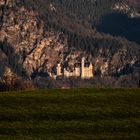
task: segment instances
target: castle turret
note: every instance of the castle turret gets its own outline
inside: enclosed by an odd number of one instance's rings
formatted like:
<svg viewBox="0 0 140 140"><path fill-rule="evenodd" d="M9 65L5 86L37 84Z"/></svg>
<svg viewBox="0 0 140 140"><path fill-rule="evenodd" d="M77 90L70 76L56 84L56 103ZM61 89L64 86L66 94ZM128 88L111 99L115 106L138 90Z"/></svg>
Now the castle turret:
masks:
<svg viewBox="0 0 140 140"><path fill-rule="evenodd" d="M92 63L90 63L89 70L89 78L93 78L93 67Z"/></svg>
<svg viewBox="0 0 140 140"><path fill-rule="evenodd" d="M81 78L84 79L85 77L85 69L84 71L85 67L85 58L83 56L81 63Z"/></svg>
<svg viewBox="0 0 140 140"><path fill-rule="evenodd" d="M82 58L81 67L81 78L84 79L88 79L93 78L93 66L91 62L89 66L90 67L85 67L85 58Z"/></svg>
<svg viewBox="0 0 140 140"><path fill-rule="evenodd" d="M62 76L61 67L61 65L59 63L57 66L57 76Z"/></svg>

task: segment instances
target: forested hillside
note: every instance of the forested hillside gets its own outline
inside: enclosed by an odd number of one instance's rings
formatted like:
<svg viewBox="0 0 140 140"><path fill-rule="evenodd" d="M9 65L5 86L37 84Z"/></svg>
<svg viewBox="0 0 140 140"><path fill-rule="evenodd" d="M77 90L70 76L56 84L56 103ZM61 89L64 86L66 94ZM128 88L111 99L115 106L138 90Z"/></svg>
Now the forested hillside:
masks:
<svg viewBox="0 0 140 140"><path fill-rule="evenodd" d="M40 11L41 14L47 18L47 20L49 20L50 25L59 26L63 27L61 28L67 27L65 28L71 29L71 27L74 27L73 31L76 32L77 32L78 29L81 30L81 28L90 28L92 25L93 20L96 24L98 22L101 16L111 11L111 7L113 3L113 1L107 0L89 1L83 0L85 1L77 0L78 1L71 0L67 1L67 0L60 1L62 0L39 0L41 1L36 0L30 1L26 0L22 2L29 8L34 8ZM32 5L33 7L29 6Z"/></svg>
<svg viewBox="0 0 140 140"><path fill-rule="evenodd" d="M87 61L91 61L94 67L94 75L101 78L108 77L115 78L114 81L116 81L125 75L125 78L129 78L129 85L134 86L132 85L139 86L139 79L135 78L135 73L133 72L136 66L139 67L140 57L140 46L139 37L140 33L139 26L139 7L138 5L139 1L123 0L68 0L16 0L2 0L0 3L0 54L1 52L0 60L1 68L0 73L2 84L4 78L9 76L15 78L35 80L41 77L50 77L50 73L56 73L56 66L58 62L64 67L66 66L73 71L76 62L78 64L82 57L85 57ZM127 24L127 26L123 26L123 32L119 29L118 25L113 26L113 20L105 20L108 24L105 24L103 19L110 14L122 15L128 18L133 23L133 20L137 19L135 28L130 29L134 24L130 24L126 21L120 20L124 25ZM129 36L133 33L136 36ZM110 33L110 27L113 28ZM120 32L117 35L116 30ZM105 28L109 26L109 29Z"/></svg>

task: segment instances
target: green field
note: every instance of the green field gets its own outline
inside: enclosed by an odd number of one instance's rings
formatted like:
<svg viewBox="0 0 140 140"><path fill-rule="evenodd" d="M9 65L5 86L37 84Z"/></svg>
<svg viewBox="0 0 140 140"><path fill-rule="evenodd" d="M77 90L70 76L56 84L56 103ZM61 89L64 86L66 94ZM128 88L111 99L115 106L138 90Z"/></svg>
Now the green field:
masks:
<svg viewBox="0 0 140 140"><path fill-rule="evenodd" d="M140 140L140 89L68 89L66 90L41 90L21 92L0 93L0 140Z"/></svg>

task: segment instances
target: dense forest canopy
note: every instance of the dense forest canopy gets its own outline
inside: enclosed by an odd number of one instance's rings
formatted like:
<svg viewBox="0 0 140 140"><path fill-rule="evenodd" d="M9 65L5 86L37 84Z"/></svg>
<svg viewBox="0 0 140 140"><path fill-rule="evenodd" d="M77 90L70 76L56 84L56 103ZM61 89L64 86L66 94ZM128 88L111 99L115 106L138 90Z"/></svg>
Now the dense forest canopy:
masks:
<svg viewBox="0 0 140 140"><path fill-rule="evenodd" d="M96 23L99 21L100 17L107 13L111 11L111 6L113 3L113 1L107 0L72 0L66 1L68 0L39 0L41 1L35 0L23 0L23 3L29 8L37 9L38 10L45 16L45 15L52 16L56 18L60 18L64 16L67 16L67 18L71 18L71 20L77 20L81 21L81 23L87 22L90 23L93 21ZM48 8L50 4L53 4L57 11L56 13L48 12Z"/></svg>
<svg viewBox="0 0 140 140"><path fill-rule="evenodd" d="M82 34L84 35L86 31L88 34L92 34L91 32L95 31L96 26L100 25L103 17L114 12L112 7L113 7L115 3L129 4L129 6L133 9L137 9L139 12L140 5L138 0L90 0L42 0L22 0L22 3L27 7L30 9L38 10L44 18L46 22L46 27L50 26L53 26L58 29L59 28L63 30L69 30L70 32ZM113 19L109 19L111 20L106 22L109 22ZM90 30L93 29L92 31ZM119 35L122 36L124 35Z"/></svg>

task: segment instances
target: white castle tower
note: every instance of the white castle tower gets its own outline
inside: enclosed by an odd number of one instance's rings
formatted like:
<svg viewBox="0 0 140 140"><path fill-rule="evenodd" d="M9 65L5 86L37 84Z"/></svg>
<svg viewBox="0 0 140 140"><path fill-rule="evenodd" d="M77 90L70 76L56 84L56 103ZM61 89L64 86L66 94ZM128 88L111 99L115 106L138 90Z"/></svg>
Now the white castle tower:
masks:
<svg viewBox="0 0 140 140"><path fill-rule="evenodd" d="M88 74L88 78L91 79L89 78L93 78L93 65L90 63Z"/></svg>
<svg viewBox="0 0 140 140"><path fill-rule="evenodd" d="M81 63L81 78L84 79L85 77L85 58L83 56Z"/></svg>
<svg viewBox="0 0 140 140"><path fill-rule="evenodd" d="M84 79L89 79L93 78L93 67L91 63L90 63L89 67L85 67L85 59L83 56L81 64L81 78Z"/></svg>
<svg viewBox="0 0 140 140"><path fill-rule="evenodd" d="M59 63L57 66L57 76L62 76L61 67L61 65Z"/></svg>

